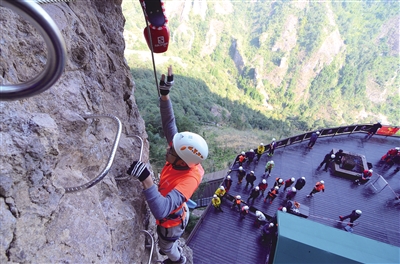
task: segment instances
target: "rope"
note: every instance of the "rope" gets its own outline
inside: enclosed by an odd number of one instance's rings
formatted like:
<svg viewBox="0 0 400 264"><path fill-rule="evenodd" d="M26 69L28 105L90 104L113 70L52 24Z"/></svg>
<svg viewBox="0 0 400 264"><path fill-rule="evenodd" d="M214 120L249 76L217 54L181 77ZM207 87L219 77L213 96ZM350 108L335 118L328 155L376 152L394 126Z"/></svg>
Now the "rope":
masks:
<svg viewBox="0 0 400 264"><path fill-rule="evenodd" d="M151 36L151 33L148 21L146 17L145 7L142 5L141 5L144 16L149 37L151 55L152 59L153 69L156 86L157 87L158 97L160 97L161 96L158 84L157 76L156 71L155 61L154 57L153 44Z"/></svg>

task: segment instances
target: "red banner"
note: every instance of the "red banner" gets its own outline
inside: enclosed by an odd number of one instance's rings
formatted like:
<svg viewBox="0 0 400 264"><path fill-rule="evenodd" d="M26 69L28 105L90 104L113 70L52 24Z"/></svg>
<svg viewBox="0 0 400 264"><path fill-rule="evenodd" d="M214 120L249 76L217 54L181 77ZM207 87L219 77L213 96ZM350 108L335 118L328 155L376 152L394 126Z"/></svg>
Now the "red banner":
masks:
<svg viewBox="0 0 400 264"><path fill-rule="evenodd" d="M382 135L391 136L397 133L400 129L399 127L386 126L382 126L382 128L380 128L377 132L377 134Z"/></svg>

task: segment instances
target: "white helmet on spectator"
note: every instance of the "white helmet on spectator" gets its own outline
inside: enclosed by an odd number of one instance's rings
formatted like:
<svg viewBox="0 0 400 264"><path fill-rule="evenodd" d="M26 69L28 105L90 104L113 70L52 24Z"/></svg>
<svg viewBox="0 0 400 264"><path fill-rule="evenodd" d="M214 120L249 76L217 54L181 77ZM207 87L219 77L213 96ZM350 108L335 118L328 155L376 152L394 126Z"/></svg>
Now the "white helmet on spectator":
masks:
<svg viewBox="0 0 400 264"><path fill-rule="evenodd" d="M295 178L293 176L291 179L291 182L295 182Z"/></svg>
<svg viewBox="0 0 400 264"><path fill-rule="evenodd" d="M398 147L394 148L398 151L400 150L400 147Z"/></svg>
<svg viewBox="0 0 400 264"><path fill-rule="evenodd" d="M274 139L273 137L272 141L276 141L275 137Z"/></svg>
<svg viewBox="0 0 400 264"><path fill-rule="evenodd" d="M279 183L283 183L283 179L279 179L278 182Z"/></svg>
<svg viewBox="0 0 400 264"><path fill-rule="evenodd" d="M264 146L264 144L262 143L260 143L260 146Z"/></svg>
<svg viewBox="0 0 400 264"><path fill-rule="evenodd" d="M224 190L225 190L224 186L220 186L219 189Z"/></svg>
<svg viewBox="0 0 400 264"><path fill-rule="evenodd" d="M214 193L213 198L217 198L217 195L215 194Z"/></svg>
<svg viewBox="0 0 400 264"><path fill-rule="evenodd" d="M257 210L255 213L255 214L257 217L261 215L262 213L261 212Z"/></svg>
<svg viewBox="0 0 400 264"><path fill-rule="evenodd" d="M272 164L274 164L274 161L272 160L269 162Z"/></svg>
<svg viewBox="0 0 400 264"><path fill-rule="evenodd" d="M305 180L305 177L300 177L304 180Z"/></svg>
<svg viewBox="0 0 400 264"><path fill-rule="evenodd" d="M245 155L245 152L243 151L242 150L241 155Z"/></svg>
<svg viewBox="0 0 400 264"><path fill-rule="evenodd" d="M294 187L291 188L292 192L297 192L297 189Z"/></svg>
<svg viewBox="0 0 400 264"><path fill-rule="evenodd" d="M258 192L259 188L258 185L257 187L256 185L255 190L257 190Z"/></svg>
<svg viewBox="0 0 400 264"><path fill-rule="evenodd" d="M331 158L334 159L336 156L333 154L331 154Z"/></svg>
<svg viewBox="0 0 400 264"><path fill-rule="evenodd" d="M283 207L282 210L282 212L287 212L287 208L285 207Z"/></svg>
<svg viewBox="0 0 400 264"><path fill-rule="evenodd" d="M361 212L363 211L359 210L354 211L357 213L355 214L361 215L363 213Z"/></svg>
<svg viewBox="0 0 400 264"><path fill-rule="evenodd" d="M189 132L181 132L175 134L173 138L173 146L178 156L190 167L192 167L200 163L206 159L208 155L208 147L207 143L204 138L199 135L195 133Z"/></svg>
<svg viewBox="0 0 400 264"><path fill-rule="evenodd" d="M242 170L243 170L243 167L241 166L237 169Z"/></svg>
<svg viewBox="0 0 400 264"><path fill-rule="evenodd" d="M270 223L269 226L269 227L273 227L274 225L274 223Z"/></svg>
<svg viewBox="0 0 400 264"><path fill-rule="evenodd" d="M254 152L254 150L252 149L250 149L250 152Z"/></svg>
<svg viewBox="0 0 400 264"><path fill-rule="evenodd" d="M316 131L316 134L319 135L321 133L318 131Z"/></svg>
<svg viewBox="0 0 400 264"><path fill-rule="evenodd" d="M229 175L227 175L227 179L231 179L231 176Z"/></svg>
<svg viewBox="0 0 400 264"><path fill-rule="evenodd" d="M254 171L250 171L251 174L254 174Z"/></svg>
<svg viewBox="0 0 400 264"><path fill-rule="evenodd" d="M247 205L242 208L245 210L249 210L249 207Z"/></svg>
<svg viewBox="0 0 400 264"><path fill-rule="evenodd" d="M322 180L319 182L322 184L324 184L324 181Z"/></svg>
<svg viewBox="0 0 400 264"><path fill-rule="evenodd" d="M277 186L274 187L275 190L279 190L279 187Z"/></svg>
<svg viewBox="0 0 400 264"><path fill-rule="evenodd" d="M371 169L368 170L370 171L368 172L373 173L373 170Z"/></svg>
<svg viewBox="0 0 400 264"><path fill-rule="evenodd" d="M267 182L264 178L262 181L263 184L266 184Z"/></svg>
<svg viewBox="0 0 400 264"><path fill-rule="evenodd" d="M237 194L236 199L241 199L241 197L242 196L238 195Z"/></svg>

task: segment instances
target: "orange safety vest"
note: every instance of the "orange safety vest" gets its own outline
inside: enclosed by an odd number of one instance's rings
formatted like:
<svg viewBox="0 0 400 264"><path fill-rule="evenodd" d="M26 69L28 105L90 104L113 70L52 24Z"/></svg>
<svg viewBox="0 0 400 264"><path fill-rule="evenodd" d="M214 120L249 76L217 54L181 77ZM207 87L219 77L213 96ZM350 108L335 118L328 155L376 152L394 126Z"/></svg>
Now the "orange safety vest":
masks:
<svg viewBox="0 0 400 264"><path fill-rule="evenodd" d="M188 170L177 170L173 168L172 164L167 161L161 173L158 189L162 196L166 197L170 191L174 189L180 192L186 199L186 201L190 198L201 182L204 174L204 170L201 164L196 165ZM176 226L182 223L186 216L186 212L184 207L185 203L184 203L174 210L166 217L162 219L156 220L156 224L168 228Z"/></svg>
<svg viewBox="0 0 400 264"><path fill-rule="evenodd" d="M324 190L324 184L322 184L319 182L318 182L315 187L315 188L318 192L322 190Z"/></svg>

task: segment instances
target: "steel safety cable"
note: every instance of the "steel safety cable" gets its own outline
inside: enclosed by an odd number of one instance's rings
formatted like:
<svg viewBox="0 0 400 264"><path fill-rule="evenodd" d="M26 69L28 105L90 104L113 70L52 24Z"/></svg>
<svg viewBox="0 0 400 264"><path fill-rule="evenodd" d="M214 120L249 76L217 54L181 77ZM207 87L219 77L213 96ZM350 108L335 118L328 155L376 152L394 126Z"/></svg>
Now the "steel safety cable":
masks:
<svg viewBox="0 0 400 264"><path fill-rule="evenodd" d="M153 71L156 85L158 94L158 98L159 97L161 96L158 84L157 76L156 71L155 61L154 57L153 44L151 36L151 33L148 21L146 17L145 7L141 4L142 9L146 24L146 27L148 32L150 45L149 45L151 53L153 67Z"/></svg>

